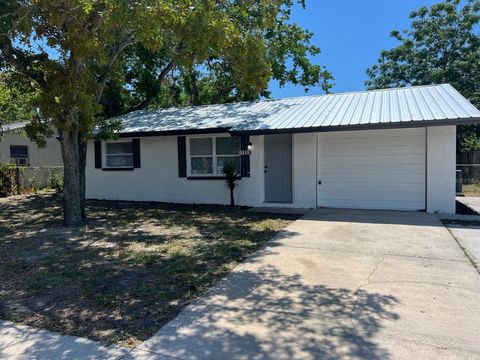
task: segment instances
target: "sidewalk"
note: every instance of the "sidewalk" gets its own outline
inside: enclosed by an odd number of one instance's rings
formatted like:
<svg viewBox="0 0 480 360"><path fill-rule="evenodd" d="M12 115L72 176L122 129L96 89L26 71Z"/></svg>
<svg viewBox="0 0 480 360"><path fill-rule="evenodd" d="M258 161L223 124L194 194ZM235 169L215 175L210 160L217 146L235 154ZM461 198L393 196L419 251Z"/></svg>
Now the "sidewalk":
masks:
<svg viewBox="0 0 480 360"><path fill-rule="evenodd" d="M457 197L456 200L460 202L464 205L470 208L480 214L480 197L467 196L465 197Z"/></svg>
<svg viewBox="0 0 480 360"><path fill-rule="evenodd" d="M131 349L124 348L113 346L105 346L94 341L78 337L60 335L55 333L26 326L18 325L8 321L0 321L0 359L7 359L69 359L120 359L129 353Z"/></svg>

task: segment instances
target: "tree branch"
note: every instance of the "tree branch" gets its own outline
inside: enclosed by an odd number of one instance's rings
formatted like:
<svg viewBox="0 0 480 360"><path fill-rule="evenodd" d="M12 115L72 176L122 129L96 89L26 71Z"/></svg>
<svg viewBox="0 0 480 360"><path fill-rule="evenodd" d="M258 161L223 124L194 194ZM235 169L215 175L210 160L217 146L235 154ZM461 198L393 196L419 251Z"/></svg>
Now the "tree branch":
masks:
<svg viewBox="0 0 480 360"><path fill-rule="evenodd" d="M112 52L112 54L108 63L106 66L106 72L100 77L99 81L99 87L96 94L96 102L99 103L102 97L107 83L110 78L110 72L115 62L118 57L126 47L134 43L134 37L126 33L120 40L117 45Z"/></svg>
<svg viewBox="0 0 480 360"><path fill-rule="evenodd" d="M143 109L150 105L151 103L154 99L156 94L151 93L146 95L145 99L138 104L129 108L125 113L129 112ZM172 71L176 64L174 60L171 60L167 65L160 73L156 80L156 82L161 83L163 83L166 77L170 71Z"/></svg>
<svg viewBox="0 0 480 360"><path fill-rule="evenodd" d="M34 62L38 61L43 62L48 60L48 54L44 53L27 56L20 51L16 50L12 45L11 39L3 34L0 38L0 42L1 52L4 57L11 66L24 75L32 79L37 82L40 87L46 87L46 81L42 72L34 69L32 66Z"/></svg>

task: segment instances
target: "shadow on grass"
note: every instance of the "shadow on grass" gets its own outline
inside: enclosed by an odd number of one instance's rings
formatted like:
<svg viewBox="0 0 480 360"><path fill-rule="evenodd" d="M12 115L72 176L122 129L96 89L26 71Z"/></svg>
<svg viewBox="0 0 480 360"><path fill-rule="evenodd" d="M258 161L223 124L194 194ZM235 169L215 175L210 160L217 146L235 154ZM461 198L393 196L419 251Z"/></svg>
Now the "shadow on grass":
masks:
<svg viewBox="0 0 480 360"><path fill-rule="evenodd" d="M87 225L79 228L68 229L61 226L61 199L50 195L11 198L0 201L0 251L2 255L0 266L0 318L67 334L126 345L135 345L149 337L195 298L204 292L247 256L260 247L296 217L276 214L253 214L241 209L232 210L218 206L189 206L158 204L154 205L89 201L87 211L89 218Z"/></svg>

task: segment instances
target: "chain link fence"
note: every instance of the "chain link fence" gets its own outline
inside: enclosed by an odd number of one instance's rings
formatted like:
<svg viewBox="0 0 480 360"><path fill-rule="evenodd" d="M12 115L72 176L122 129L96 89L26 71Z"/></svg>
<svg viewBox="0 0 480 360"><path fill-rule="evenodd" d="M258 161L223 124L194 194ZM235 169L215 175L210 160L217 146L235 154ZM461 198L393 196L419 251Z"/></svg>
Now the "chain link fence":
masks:
<svg viewBox="0 0 480 360"><path fill-rule="evenodd" d="M2 197L29 192L33 192L47 188L53 188L61 192L63 188L63 167L49 166L51 167L26 167L9 164L0 164L0 197Z"/></svg>
<svg viewBox="0 0 480 360"><path fill-rule="evenodd" d="M480 164L457 164L457 170L460 170L462 174L462 182L464 185L473 184L480 184Z"/></svg>

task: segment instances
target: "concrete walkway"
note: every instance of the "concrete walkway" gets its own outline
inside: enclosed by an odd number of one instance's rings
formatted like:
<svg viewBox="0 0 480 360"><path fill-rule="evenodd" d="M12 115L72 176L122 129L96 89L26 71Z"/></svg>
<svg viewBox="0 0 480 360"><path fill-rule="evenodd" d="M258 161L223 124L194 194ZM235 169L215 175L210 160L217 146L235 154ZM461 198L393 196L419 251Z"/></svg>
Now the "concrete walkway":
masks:
<svg viewBox="0 0 480 360"><path fill-rule="evenodd" d="M479 214L480 214L480 197L475 197L469 196L471 197L457 197L456 199L463 204Z"/></svg>
<svg viewBox="0 0 480 360"><path fill-rule="evenodd" d="M453 235L459 243L465 250L470 258L475 263L478 270L480 271L480 225L475 225L463 224L449 224L447 225Z"/></svg>
<svg viewBox="0 0 480 360"><path fill-rule="evenodd" d="M0 359L37 359L41 360L52 359L118 359L123 357L129 353L130 349L111 346L104 346L101 344L87 339L70 336L64 336L51 332L30 327L18 325L7 321L0 321Z"/></svg>
<svg viewBox="0 0 480 360"><path fill-rule="evenodd" d="M236 269L205 296L187 308L176 318L138 348L151 352L148 358L155 359L156 354L182 359L324 359L351 358L374 359L472 359L480 357L480 277L450 234L435 216L423 213L332 210L315 210L290 226L265 247Z"/></svg>

